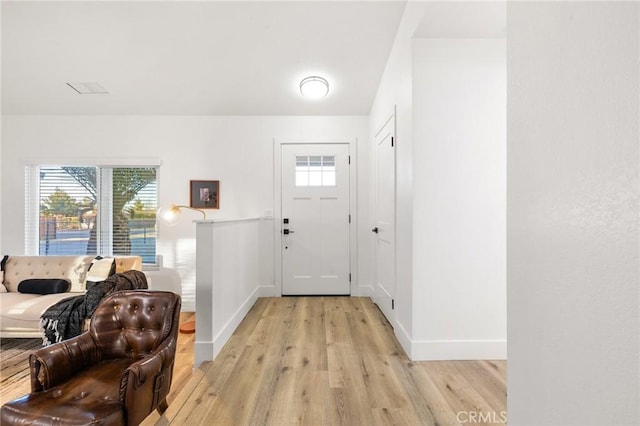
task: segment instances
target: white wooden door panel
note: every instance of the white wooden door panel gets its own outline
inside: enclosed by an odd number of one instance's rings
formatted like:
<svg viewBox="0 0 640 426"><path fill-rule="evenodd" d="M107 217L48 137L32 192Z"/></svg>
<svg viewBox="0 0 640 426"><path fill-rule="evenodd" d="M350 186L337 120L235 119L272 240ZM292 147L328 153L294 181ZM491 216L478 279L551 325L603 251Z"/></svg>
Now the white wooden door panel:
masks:
<svg viewBox="0 0 640 426"><path fill-rule="evenodd" d="M392 116L379 131L376 135L376 157L375 224L373 231L375 235L375 276L374 301L392 325L394 324L394 301L396 288L395 277L395 148L395 116Z"/></svg>
<svg viewBox="0 0 640 426"><path fill-rule="evenodd" d="M350 211L349 182L349 144L283 144L281 150L282 218L281 229L282 295L305 295L350 294L350 230L349 215Z"/></svg>

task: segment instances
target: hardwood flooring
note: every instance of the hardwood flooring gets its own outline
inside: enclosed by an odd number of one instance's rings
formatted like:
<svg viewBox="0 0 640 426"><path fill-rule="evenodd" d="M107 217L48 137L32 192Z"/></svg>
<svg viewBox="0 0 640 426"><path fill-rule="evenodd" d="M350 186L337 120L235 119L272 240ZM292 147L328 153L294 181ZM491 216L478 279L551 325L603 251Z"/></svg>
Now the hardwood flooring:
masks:
<svg viewBox="0 0 640 426"><path fill-rule="evenodd" d="M0 340L0 405L8 401L17 398L30 392L30 375L28 362L30 354L34 352L42 346L42 339L29 339L5 338Z"/></svg>
<svg viewBox="0 0 640 426"><path fill-rule="evenodd" d="M168 409L162 417L155 413L145 420L144 425L419 425L504 424L506 419L506 361L463 361L411 362L404 353L387 322L369 298L330 297L260 298L214 361L205 363L190 374L187 357L193 356L186 345L179 345L179 352Z"/></svg>

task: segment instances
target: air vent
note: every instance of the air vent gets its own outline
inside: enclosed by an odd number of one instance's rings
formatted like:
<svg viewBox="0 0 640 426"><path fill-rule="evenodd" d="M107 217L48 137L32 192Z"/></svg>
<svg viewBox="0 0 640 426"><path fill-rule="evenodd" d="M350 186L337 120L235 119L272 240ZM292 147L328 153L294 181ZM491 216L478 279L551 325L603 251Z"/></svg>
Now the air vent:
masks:
<svg viewBox="0 0 640 426"><path fill-rule="evenodd" d="M103 87L103 86L96 82L76 82L72 83L65 83L79 94L109 94L108 90Z"/></svg>

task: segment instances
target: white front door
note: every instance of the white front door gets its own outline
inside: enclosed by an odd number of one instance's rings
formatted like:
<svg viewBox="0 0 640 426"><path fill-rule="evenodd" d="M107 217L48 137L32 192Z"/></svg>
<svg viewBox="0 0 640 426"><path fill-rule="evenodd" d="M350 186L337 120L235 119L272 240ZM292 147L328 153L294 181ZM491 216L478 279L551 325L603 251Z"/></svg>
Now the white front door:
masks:
<svg viewBox="0 0 640 426"><path fill-rule="evenodd" d="M396 288L395 277L395 147L395 113L387 121L376 134L375 139L375 168L376 184L375 199L375 226L372 230L375 234L375 277L374 300L393 327L394 321L394 301Z"/></svg>
<svg viewBox="0 0 640 426"><path fill-rule="evenodd" d="M282 271L282 295L350 295L350 201L349 144L282 144L281 149L281 188L282 216L280 227Z"/></svg>

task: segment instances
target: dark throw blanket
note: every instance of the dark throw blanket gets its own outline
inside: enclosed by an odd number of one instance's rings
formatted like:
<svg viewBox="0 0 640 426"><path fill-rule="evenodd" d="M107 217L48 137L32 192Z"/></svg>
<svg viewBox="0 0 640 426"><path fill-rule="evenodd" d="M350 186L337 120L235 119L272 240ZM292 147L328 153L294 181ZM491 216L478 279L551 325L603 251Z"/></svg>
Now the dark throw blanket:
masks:
<svg viewBox="0 0 640 426"><path fill-rule="evenodd" d="M84 321L90 318L103 298L108 295L118 291L144 289L148 288L146 277L142 271L132 270L112 275L104 281L98 282L83 295L63 300L49 307L43 314L40 321L43 332L43 346L47 346L82 334Z"/></svg>

